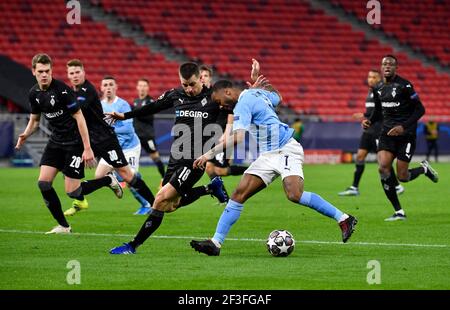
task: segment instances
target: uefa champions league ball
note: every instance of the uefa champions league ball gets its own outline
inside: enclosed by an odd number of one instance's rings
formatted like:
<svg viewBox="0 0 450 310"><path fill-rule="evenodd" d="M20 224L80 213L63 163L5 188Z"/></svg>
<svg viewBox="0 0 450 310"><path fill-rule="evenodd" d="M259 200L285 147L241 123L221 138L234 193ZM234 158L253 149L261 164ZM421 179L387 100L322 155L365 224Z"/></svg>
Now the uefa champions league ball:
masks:
<svg viewBox="0 0 450 310"><path fill-rule="evenodd" d="M268 251L272 256L279 257L285 257L291 254L295 247L295 241L291 233L286 230L275 230L270 233L266 243Z"/></svg>

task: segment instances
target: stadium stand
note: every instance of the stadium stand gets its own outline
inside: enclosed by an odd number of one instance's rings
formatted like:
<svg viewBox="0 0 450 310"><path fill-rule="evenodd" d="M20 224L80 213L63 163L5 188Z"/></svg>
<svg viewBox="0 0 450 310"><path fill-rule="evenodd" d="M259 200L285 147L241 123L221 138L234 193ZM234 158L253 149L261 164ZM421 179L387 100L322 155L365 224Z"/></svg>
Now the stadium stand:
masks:
<svg viewBox="0 0 450 310"><path fill-rule="evenodd" d="M183 51L189 58L213 65L218 73L247 81L251 58L258 58L263 65L263 73L279 88L290 107L305 115L317 115L337 121L348 120L348 115L362 110L362 100L366 97L365 75L370 68L378 68L382 55L394 52L391 47L374 40L367 40L364 33L353 30L349 24L345 24L302 1L269 0L231 1L161 1L91 0L92 3L142 29L150 36L166 41L170 45ZM152 80L151 94L155 96L179 83L175 73L179 64L166 60L162 54L153 54L147 48L136 45L132 40L123 38L111 31L103 24L83 17L81 25L67 25L66 20L67 8L50 0L0 2L0 10L4 18L0 19L0 49L2 53L27 66L32 56L39 51L45 51L52 55L56 63L55 70L56 77L65 79L65 61L71 58L82 58L87 68L88 78L97 84L104 74L114 74L119 82L121 96L128 100L135 96L134 84L137 78L145 76ZM400 62L399 73L413 82L427 109L427 115L450 116L447 94L450 87L450 77L403 54L395 52Z"/></svg>
<svg viewBox="0 0 450 310"><path fill-rule="evenodd" d="M152 81L151 94L157 96L169 88L177 86L179 82L176 73L178 69L178 63L167 61L162 54L151 54L148 48L136 45L132 40L123 38L119 35L108 30L105 25L91 20L83 16L81 24L69 25L66 21L67 10L64 4L50 0L41 1L0 1L0 8L0 49L1 53L30 68L33 55L39 52L45 52L51 55L55 64L54 73L56 78L66 80L65 62L72 58L80 58L86 66L87 76L95 85L99 85L101 78L108 73L114 75L118 81L120 89L118 94L127 100L131 100L136 96L135 83L138 78L145 76Z"/></svg>
<svg viewBox="0 0 450 310"><path fill-rule="evenodd" d="M428 0L418 1L414 3L414 9L409 1L382 0L382 20L380 25L375 24L372 26L383 31L388 35L392 36L404 44L409 44L412 48L421 52L430 57L434 57L444 65L450 66L450 37L448 31L450 25L448 17L450 16L450 2L442 0ZM360 19L365 21L367 13L366 2L362 1L342 0L332 0L333 5L338 5L345 9L347 12L355 15Z"/></svg>
<svg viewBox="0 0 450 310"><path fill-rule="evenodd" d="M322 11L313 9L306 2L277 0L263 1L189 1L133 1L134 5L126 5L126 0L102 0L96 2L109 12L120 15L143 28L149 35L166 39L172 46L183 49L189 57L199 59L208 64L214 64L220 73L227 73L239 79L248 79L248 64L253 56L263 63L263 73L283 92L285 101L296 110L305 114L336 115L348 115L361 110L361 101L366 95L367 90L364 84L366 71L373 67L378 68L382 55L395 52L390 47L373 40L366 40L364 34L353 30L349 25L338 22L336 18L325 15ZM413 82L428 110L428 114L446 115L450 113L448 100L442 89L450 89L450 79L448 75L438 73L434 68L426 67L418 61L409 59L404 53L397 53L400 63L400 74ZM192 12L196 12L196 18L192 17Z"/></svg>

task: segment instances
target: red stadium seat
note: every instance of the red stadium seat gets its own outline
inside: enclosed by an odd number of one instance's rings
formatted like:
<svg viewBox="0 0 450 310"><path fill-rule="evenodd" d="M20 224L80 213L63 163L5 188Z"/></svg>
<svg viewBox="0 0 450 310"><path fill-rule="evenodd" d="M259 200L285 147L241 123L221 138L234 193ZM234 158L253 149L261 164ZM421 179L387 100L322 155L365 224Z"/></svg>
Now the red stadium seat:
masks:
<svg viewBox="0 0 450 310"><path fill-rule="evenodd" d="M188 2L180 0L166 1L134 0L132 7L127 0L99 0L101 7L142 26L147 35L160 38L176 48L182 50L190 57L214 66L218 73L231 75L235 79L248 80L251 58L257 58L262 63L262 71L281 92L286 102L299 111L345 116L362 109L367 90L365 79L367 71L372 68L378 68L382 55L394 52L391 47L374 40L367 40L364 34L358 31L319 10L313 9L305 2L291 2L283 0L213 1L200 0ZM44 0L37 3L30 2L30 11L22 12L16 2L0 1L0 11L11 18L0 19L0 50L7 55L28 66L32 55L43 50L54 57L59 78L65 78L65 62L73 56L85 60L88 77L97 85L104 74L114 74L121 85L119 94L129 100L133 98L135 79L144 76L153 81L152 95L159 96L161 91L179 85L176 71L179 64L166 60L162 54L153 54L146 48L136 45L132 40L123 38L112 32L102 24L88 19L83 19L81 25L66 26L65 21L65 6L56 5L52 0ZM410 42L444 62L450 60L448 30L443 31L443 22L449 15L449 1L425 0L418 11L405 10L402 1L386 0L382 4L396 9L383 11L383 29L405 42ZM401 64L399 73L412 82L427 108L428 114L432 111L450 115L448 95L450 88L450 79L448 75L439 73L402 53L396 53ZM364 2L348 0L331 0L364 19L367 13ZM44 27L42 22L32 17L41 13L51 27ZM417 25L416 19L422 20Z"/></svg>

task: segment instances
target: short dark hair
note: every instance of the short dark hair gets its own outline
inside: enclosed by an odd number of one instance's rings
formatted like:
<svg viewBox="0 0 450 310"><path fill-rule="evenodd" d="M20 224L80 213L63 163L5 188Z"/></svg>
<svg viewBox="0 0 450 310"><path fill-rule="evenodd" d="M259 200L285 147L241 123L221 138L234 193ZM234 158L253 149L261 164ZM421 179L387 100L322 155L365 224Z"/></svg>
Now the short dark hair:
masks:
<svg viewBox="0 0 450 310"><path fill-rule="evenodd" d="M198 65L196 63L188 62L187 63L183 63L179 68L179 73L181 76L183 78L187 80L193 76L194 74L197 78L200 74L200 73Z"/></svg>
<svg viewBox="0 0 450 310"><path fill-rule="evenodd" d="M233 87L233 83L231 81L227 80L219 80L214 84L212 88L212 92L214 92L227 88L231 88Z"/></svg>
<svg viewBox="0 0 450 310"><path fill-rule="evenodd" d="M199 71L208 71L211 77L213 75L213 71L212 68L208 67L208 66L204 64L199 67Z"/></svg>
<svg viewBox="0 0 450 310"><path fill-rule="evenodd" d="M149 86L150 83L148 79L144 78L139 78L137 82L141 82L140 81L147 83Z"/></svg>
<svg viewBox="0 0 450 310"><path fill-rule="evenodd" d="M395 64L398 65L398 61L396 57L395 56L391 54L386 54L388 55L384 55L382 59L387 58L391 58L395 60Z"/></svg>
<svg viewBox="0 0 450 310"><path fill-rule="evenodd" d="M378 73L376 74L381 75L380 71L377 69L370 69L369 72Z"/></svg>
<svg viewBox="0 0 450 310"><path fill-rule="evenodd" d="M81 60L77 59L72 59L68 61L66 65L68 66L66 67L76 67L78 66L82 68L83 69L84 69L83 62L82 64Z"/></svg>
<svg viewBox="0 0 450 310"><path fill-rule="evenodd" d="M40 54L36 54L32 59L32 68L35 69L37 64L39 63L44 65L49 64L51 68L52 66L52 61L49 55L48 55L44 53L38 53Z"/></svg>
<svg viewBox="0 0 450 310"><path fill-rule="evenodd" d="M105 80L112 80L116 81L114 77L110 75L107 75L103 77L102 81Z"/></svg>

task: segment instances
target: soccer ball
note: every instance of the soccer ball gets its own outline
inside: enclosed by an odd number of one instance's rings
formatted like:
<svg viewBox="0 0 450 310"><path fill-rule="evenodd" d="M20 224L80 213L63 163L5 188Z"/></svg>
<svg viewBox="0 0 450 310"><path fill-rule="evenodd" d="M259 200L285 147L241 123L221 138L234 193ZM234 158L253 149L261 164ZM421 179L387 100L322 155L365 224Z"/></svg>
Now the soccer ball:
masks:
<svg viewBox="0 0 450 310"><path fill-rule="evenodd" d="M295 245L295 241L291 233L286 230L275 230L270 233L266 243L268 251L272 256L279 257L285 257L289 255L293 252Z"/></svg>

